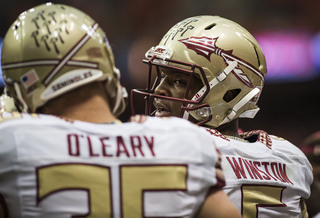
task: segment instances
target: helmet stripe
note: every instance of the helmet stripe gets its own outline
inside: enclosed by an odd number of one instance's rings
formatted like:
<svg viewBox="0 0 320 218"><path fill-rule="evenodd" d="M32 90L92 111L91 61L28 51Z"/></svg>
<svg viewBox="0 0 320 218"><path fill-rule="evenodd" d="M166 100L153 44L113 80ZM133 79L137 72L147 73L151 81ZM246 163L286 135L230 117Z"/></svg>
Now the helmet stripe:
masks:
<svg viewBox="0 0 320 218"><path fill-rule="evenodd" d="M8 70L26 67L31 66L50 65L57 65L59 62L59 60L32 60L34 61L30 61L15 63L11 63L2 65L2 69L4 70ZM69 60L66 64L66 65L77 66L83 66L85 67L97 69L98 68L98 64L94 62L82 61L77 61Z"/></svg>
<svg viewBox="0 0 320 218"><path fill-rule="evenodd" d="M86 34L82 38L66 55L60 62L47 76L44 80L44 85L46 85L47 86L52 79L71 58L76 54L92 36L95 31L97 30L98 26L98 25L96 22L92 27L90 31L86 32Z"/></svg>
<svg viewBox="0 0 320 218"><path fill-rule="evenodd" d="M2 69L5 70L21 68L30 66L43 65L54 65L60 62L57 60L34 60L32 61L23 62L13 63L2 65Z"/></svg>

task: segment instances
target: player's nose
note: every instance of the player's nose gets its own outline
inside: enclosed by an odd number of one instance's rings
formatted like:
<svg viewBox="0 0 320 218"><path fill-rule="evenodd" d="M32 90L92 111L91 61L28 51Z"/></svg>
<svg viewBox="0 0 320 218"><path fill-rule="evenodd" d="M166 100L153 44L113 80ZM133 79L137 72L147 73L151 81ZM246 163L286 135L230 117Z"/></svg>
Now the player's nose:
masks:
<svg viewBox="0 0 320 218"><path fill-rule="evenodd" d="M170 91L169 93L168 83L164 78L156 88L154 92L156 93L154 94L165 96L169 96Z"/></svg>

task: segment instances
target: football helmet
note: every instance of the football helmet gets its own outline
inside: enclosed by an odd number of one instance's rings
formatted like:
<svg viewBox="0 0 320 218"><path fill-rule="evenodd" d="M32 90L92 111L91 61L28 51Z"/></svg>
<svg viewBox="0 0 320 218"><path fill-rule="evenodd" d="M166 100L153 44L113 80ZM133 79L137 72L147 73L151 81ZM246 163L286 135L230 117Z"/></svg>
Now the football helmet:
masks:
<svg viewBox="0 0 320 218"><path fill-rule="evenodd" d="M158 45L150 49L146 54L143 62L149 65L149 72L147 88L145 90L139 89L133 89L131 92L131 110L135 113L134 99L136 95L143 95L145 100L145 114L152 114L152 104L155 99L161 99L169 101L176 101L183 102L180 115L186 119L188 119L190 115L198 121L198 124L205 124L212 127L216 127L229 122L239 117L253 118L259 109L256 104L259 98L264 82L264 78L267 71L265 58L262 50L255 38L245 29L238 24L230 20L217 16L211 16L197 16L188 18L174 25L164 36ZM182 72L190 75L190 78L195 77L200 78L204 86L191 98L180 99L154 93L161 80L161 70L165 68L175 72ZM189 89L192 87L192 79L191 84L187 85L185 96L188 96Z"/></svg>
<svg viewBox="0 0 320 218"><path fill-rule="evenodd" d="M120 72L115 66L113 53L105 33L93 19L83 12L75 8L65 5L60 4L46 3L28 10L20 14L16 21L12 24L5 37L3 42L2 55L2 68L5 83L9 90L10 96L14 97L19 107L23 112L34 112L48 101L69 91L94 81L106 81L106 91L110 99L111 109L116 116L120 115L125 108L125 102L124 98L126 94L125 90L120 83Z"/></svg>

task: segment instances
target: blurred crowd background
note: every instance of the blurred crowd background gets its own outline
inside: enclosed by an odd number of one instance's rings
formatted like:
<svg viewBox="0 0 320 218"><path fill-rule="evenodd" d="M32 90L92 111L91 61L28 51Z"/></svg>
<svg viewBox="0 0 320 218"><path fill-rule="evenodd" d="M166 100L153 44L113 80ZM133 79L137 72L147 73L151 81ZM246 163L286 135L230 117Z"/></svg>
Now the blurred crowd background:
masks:
<svg viewBox="0 0 320 218"><path fill-rule="evenodd" d="M265 130L270 134L281 136L298 145L302 143L303 139L320 128L319 98L320 92L320 0L314 0L214 0L160 0L156 1L146 0L72 0L58 1L54 0L50 2L67 4L75 7L87 13L96 20L105 31L111 43L116 59L116 63L122 74L122 84L128 88L128 94L132 88L145 88L147 67L142 62L145 52L151 47L157 44L169 28L182 19L197 15L218 15L235 21L247 29L255 36L262 47L267 59L268 73L260 100L259 105L261 109L255 119L244 119L239 122L244 131L259 129ZM0 42L9 27L20 13L32 7L47 2L39 0L12 0L1 2L0 12ZM129 106L120 119L126 121L130 115ZM0 88L4 83L0 81Z"/></svg>

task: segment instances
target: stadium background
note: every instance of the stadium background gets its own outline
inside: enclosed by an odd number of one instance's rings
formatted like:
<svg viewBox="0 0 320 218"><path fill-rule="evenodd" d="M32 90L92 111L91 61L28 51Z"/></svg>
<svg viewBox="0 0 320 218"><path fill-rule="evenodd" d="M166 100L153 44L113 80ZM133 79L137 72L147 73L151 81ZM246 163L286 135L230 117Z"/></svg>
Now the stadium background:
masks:
<svg viewBox="0 0 320 218"><path fill-rule="evenodd" d="M116 63L122 74L122 84L128 88L128 93L133 88L144 88L145 84L144 76L147 68L142 62L145 53L151 46L155 45L172 25L185 18L196 15L218 15L235 21L243 26L253 34L261 45L266 56L268 67L268 73L265 84L259 103L261 109L255 119L241 119L240 125L244 131L255 129L261 129L266 131L270 134L279 135L298 145L310 134L320 129L320 114L318 108L320 97L320 2L316 0L303 1L299 0L169 0L154 1L146 0L75 0L58 1L53 0L54 3L62 3L77 7L92 16L105 31L111 43L116 59ZM0 15L0 43L10 25L22 11L47 1L33 0L11 0L1 2ZM120 119L126 121L130 115L129 106ZM0 87L3 87L3 83L0 79Z"/></svg>

